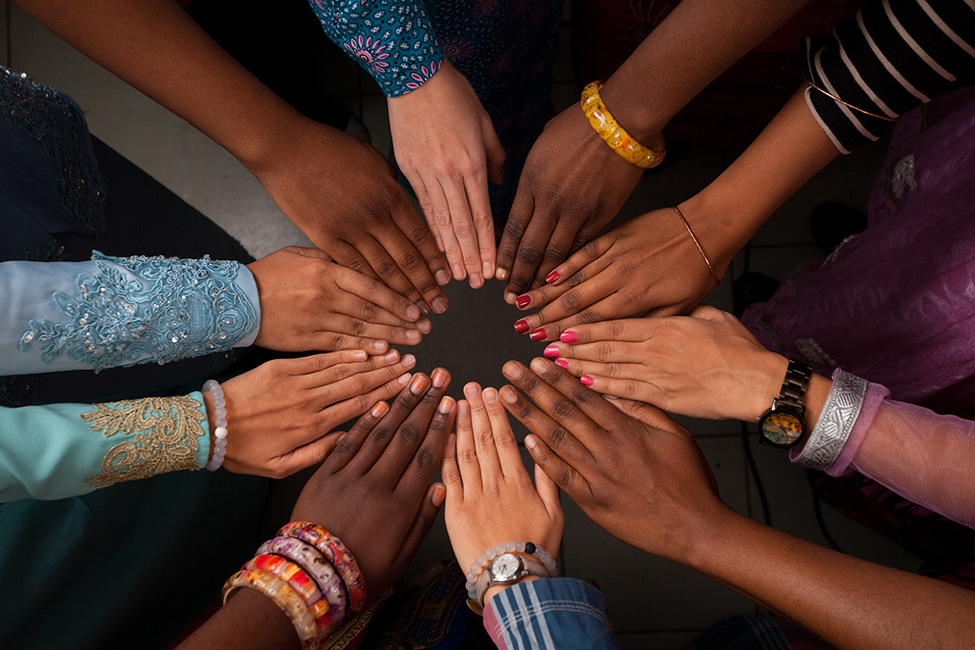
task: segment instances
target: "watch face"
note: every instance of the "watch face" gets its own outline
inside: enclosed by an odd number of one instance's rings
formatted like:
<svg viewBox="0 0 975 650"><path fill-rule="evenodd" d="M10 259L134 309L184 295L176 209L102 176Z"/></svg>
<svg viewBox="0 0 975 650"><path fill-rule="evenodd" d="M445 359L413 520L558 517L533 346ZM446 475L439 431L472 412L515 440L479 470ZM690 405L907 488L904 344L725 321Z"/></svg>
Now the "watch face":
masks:
<svg viewBox="0 0 975 650"><path fill-rule="evenodd" d="M799 440L803 431L803 422L797 415L780 409L766 415L761 422L761 432L766 441L773 445L786 447L792 445Z"/></svg>
<svg viewBox="0 0 975 650"><path fill-rule="evenodd" d="M495 558L492 562L491 567L491 575L495 581L501 581L512 580L518 577L522 567L521 559L516 555L509 553L504 553Z"/></svg>

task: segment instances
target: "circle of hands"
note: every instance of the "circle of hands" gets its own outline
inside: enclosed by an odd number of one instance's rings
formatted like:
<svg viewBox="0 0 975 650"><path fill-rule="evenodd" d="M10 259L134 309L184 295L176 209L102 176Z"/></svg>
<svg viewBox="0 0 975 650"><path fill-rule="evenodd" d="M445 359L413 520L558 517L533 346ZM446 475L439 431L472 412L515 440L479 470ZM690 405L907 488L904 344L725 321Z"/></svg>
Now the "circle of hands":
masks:
<svg viewBox="0 0 975 650"><path fill-rule="evenodd" d="M531 150L507 223L497 246L486 181L500 181L505 155L479 102L430 129L402 130L398 125L430 117L409 105L414 93L390 101L390 118L396 152L427 152L399 159L427 222L421 220L398 185L391 164L370 145L344 134L344 171L321 169L328 164L309 151L293 156L328 177L354 170L360 193L330 195L325 216L308 203L322 193L258 176L282 209L319 248L285 248L250 264L261 298L260 346L280 351L337 350L305 357L272 361L223 384L232 428L224 468L278 478L321 462L296 503L293 518L322 522L354 551L374 596L401 577L442 506L456 558L463 572L490 546L508 541L531 541L556 556L562 533L561 488L595 521L621 539L658 555L680 560L688 533L725 512L707 464L689 432L658 409L700 417L732 417L755 406L747 370L769 354L732 316L704 306L692 310L714 285L706 266L686 264L699 254L670 208L648 212L596 236L623 204L641 174L603 144L580 111L569 109L553 120ZM527 313L513 324L517 332L550 344L527 366L511 360L502 369L510 384L498 389L468 383L459 402L445 394L452 378L446 369L413 373L416 359L389 346L418 344L433 329L428 315L443 313L449 305L442 288L452 278L480 289L492 277L505 282L504 299ZM454 84L448 66L423 87L433 92L456 93L452 103L470 101L469 86ZM535 463L534 483L524 463L508 414L530 430L524 444ZM434 132L437 141L409 141L410 134ZM347 432L334 429L361 415ZM577 143L567 156L564 142Z"/></svg>

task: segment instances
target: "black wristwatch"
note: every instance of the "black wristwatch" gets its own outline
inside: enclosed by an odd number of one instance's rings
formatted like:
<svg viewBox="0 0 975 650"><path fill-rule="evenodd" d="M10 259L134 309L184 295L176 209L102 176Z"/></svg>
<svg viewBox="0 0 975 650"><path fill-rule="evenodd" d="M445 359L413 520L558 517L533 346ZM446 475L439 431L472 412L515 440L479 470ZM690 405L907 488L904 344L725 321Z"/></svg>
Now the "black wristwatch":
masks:
<svg viewBox="0 0 975 650"><path fill-rule="evenodd" d="M779 396L773 400L772 405L759 419L760 442L782 448L789 448L800 440L805 430L806 425L804 417L805 411L803 401L812 372L808 365L791 359Z"/></svg>

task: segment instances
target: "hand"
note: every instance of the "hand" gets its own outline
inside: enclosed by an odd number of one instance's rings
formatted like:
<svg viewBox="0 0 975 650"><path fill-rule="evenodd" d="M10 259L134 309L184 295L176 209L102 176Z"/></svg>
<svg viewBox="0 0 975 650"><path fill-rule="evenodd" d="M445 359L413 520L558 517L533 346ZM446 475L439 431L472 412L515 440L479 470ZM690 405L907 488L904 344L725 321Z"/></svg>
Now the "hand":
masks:
<svg viewBox="0 0 975 650"><path fill-rule="evenodd" d="M518 298L519 308L524 309L542 306L541 310L516 323L514 328L521 333L530 332L533 340L554 340L565 330L576 325L620 318L650 310L651 316L676 314L689 311L716 286L707 266L673 208L664 208L630 219L591 243L555 269L549 284ZM720 277L726 267L714 268Z"/></svg>
<svg viewBox="0 0 975 650"><path fill-rule="evenodd" d="M505 290L505 301L513 305L517 296L541 284L548 274L569 255L597 236L603 226L616 215L641 178L642 170L624 160L603 141L589 123L580 106L574 104L549 122L529 153L499 248L496 279L509 281Z"/></svg>
<svg viewBox="0 0 975 650"><path fill-rule="evenodd" d="M296 129L281 129L274 155L265 156L274 163L262 168L251 165L251 170L284 213L321 249L342 265L381 280L399 294L440 314L447 309L447 299L438 285L449 283L450 275L428 228L414 211L397 183L391 164L373 146L342 132L303 118Z"/></svg>
<svg viewBox="0 0 975 650"><path fill-rule="evenodd" d="M290 359L273 360L223 383L229 431L223 467L233 472L280 478L322 461L335 444L335 436L326 435L335 427L365 412L376 402L394 396L410 378L408 370L416 364L411 354L400 360L399 353L394 350L381 357L368 357L364 351L351 350ZM212 432L215 428L211 393L203 392Z"/></svg>
<svg viewBox="0 0 975 650"><path fill-rule="evenodd" d="M467 572L478 556L491 546L509 541L533 542L555 557L557 553L563 529L563 517L556 485L536 466L534 487L526 470L506 414L498 399L498 392L491 387L482 391L476 382L465 385L466 400L458 404L457 435L449 442L442 469L442 477L447 490L445 520L453 549L462 571Z"/></svg>
<svg viewBox="0 0 975 650"><path fill-rule="evenodd" d="M314 350L364 349L373 354L383 354L392 344L416 344L431 327L429 320L422 318L419 308L375 279L334 263L327 255L318 249L286 247L248 265L257 283L261 304L261 325L256 344L269 349L294 352Z"/></svg>
<svg viewBox="0 0 975 650"><path fill-rule="evenodd" d="M505 154L488 115L464 76L445 59L440 70L416 90L388 100L389 119L395 154L400 167L413 188L439 249L445 253L455 280L462 280L469 275L470 286L480 289L485 279L493 277L495 270L495 235L487 183L489 176L495 184L501 184Z"/></svg>
<svg viewBox="0 0 975 650"><path fill-rule="evenodd" d="M598 524L624 541L642 550L676 561L685 561L697 542L708 538L710 531L709 522L731 510L719 498L712 472L689 432L655 408L636 402L617 400L617 406L580 384L576 379L547 360L535 358L530 369L512 360L503 367L503 374L529 397L534 404L509 385L499 391L507 409L533 433L526 438L526 446L537 464Z"/></svg>
<svg viewBox="0 0 975 650"><path fill-rule="evenodd" d="M303 490L292 515L293 519L318 522L343 541L353 554L366 580L368 593L376 597L403 575L434 521L445 496L444 485L430 483L440 463L454 417L455 402L445 395L451 376L439 367L432 374L432 379L418 373L390 406L380 402L346 434Z"/></svg>
<svg viewBox="0 0 975 650"><path fill-rule="evenodd" d="M702 304L687 317L629 319L576 326L564 333L563 338L574 343L555 343L546 349L546 357L559 356L558 363L599 393L650 403L668 412L699 418L755 421L768 407L778 394L788 363L785 358L764 348L734 316Z"/></svg>

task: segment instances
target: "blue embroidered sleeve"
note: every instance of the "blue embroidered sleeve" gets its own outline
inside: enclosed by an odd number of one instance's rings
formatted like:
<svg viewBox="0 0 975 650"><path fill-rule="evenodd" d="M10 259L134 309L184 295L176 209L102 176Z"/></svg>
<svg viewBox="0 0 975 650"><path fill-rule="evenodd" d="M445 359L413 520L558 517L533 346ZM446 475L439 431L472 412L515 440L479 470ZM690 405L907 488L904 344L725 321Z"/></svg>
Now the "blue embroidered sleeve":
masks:
<svg viewBox="0 0 975 650"><path fill-rule="evenodd" d="M320 21L326 34L375 79L386 97L399 96L418 88L438 70L443 61L444 54L422 2L395 0L308 0Z"/></svg>
<svg viewBox="0 0 975 650"><path fill-rule="evenodd" d="M5 308L0 314L0 375L83 369L95 370L151 362L163 363L250 345L259 331L259 302L256 284L249 270L235 262L154 257L110 257L95 251L92 262L64 263L8 262L0 264L0 292Z"/></svg>
<svg viewBox="0 0 975 650"><path fill-rule="evenodd" d="M483 611L485 628L498 648L513 650L520 648L538 648L542 650L603 649L619 650L605 613L604 600L599 590L579 580L570 578L543 579L515 584L493 596Z"/></svg>

